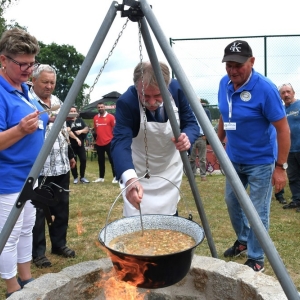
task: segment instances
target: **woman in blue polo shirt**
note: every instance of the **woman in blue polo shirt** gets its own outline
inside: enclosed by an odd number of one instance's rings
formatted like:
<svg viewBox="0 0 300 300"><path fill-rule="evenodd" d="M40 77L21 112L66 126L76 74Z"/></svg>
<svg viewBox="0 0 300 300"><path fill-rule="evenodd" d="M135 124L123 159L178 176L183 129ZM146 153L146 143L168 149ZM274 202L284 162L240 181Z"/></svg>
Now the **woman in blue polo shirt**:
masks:
<svg viewBox="0 0 300 300"><path fill-rule="evenodd" d="M28 90L26 83L34 69L39 65L34 58L39 52L39 45L35 37L20 29L14 28L3 33L0 42L0 60L1 64L0 77L0 188L0 232L6 222L12 208L16 201L21 190L43 144L46 125L48 121L48 114L39 115L38 111L43 110ZM35 221L35 209L31 202L27 201L12 231L0 256L0 275L5 281L7 290L6 297L10 296L13 292L20 290L24 285L32 280L30 268L32 251L32 231ZM18 279L15 277L18 271Z"/></svg>

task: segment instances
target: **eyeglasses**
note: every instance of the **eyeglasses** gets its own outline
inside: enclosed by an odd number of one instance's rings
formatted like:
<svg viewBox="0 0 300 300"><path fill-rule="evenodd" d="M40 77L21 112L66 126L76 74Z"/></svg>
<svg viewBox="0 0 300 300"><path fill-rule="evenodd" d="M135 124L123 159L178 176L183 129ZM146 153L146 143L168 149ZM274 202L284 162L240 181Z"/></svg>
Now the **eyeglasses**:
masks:
<svg viewBox="0 0 300 300"><path fill-rule="evenodd" d="M18 65L19 65L21 71L26 71L30 68L33 68L34 70L41 64L37 62L36 61L32 63L28 64L30 63L20 63L9 56L5 55L4 56L9 59L14 63Z"/></svg>

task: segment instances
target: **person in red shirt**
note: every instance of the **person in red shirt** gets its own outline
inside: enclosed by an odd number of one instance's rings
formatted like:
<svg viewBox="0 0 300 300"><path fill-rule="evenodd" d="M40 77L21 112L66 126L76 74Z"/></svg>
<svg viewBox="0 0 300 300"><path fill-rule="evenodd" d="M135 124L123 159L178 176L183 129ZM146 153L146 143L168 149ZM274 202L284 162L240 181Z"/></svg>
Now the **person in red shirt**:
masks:
<svg viewBox="0 0 300 300"><path fill-rule="evenodd" d="M111 141L113 137L113 129L115 125L115 117L111 114L107 113L105 109L105 103L100 103L96 106L99 112L93 119L94 123L94 130L96 135L96 139L95 146L97 152L99 168L99 178L92 182L104 182L105 170L105 151L107 154L108 158L111 165L113 177L112 183L118 183L115 177L115 174L113 162L111 155Z"/></svg>

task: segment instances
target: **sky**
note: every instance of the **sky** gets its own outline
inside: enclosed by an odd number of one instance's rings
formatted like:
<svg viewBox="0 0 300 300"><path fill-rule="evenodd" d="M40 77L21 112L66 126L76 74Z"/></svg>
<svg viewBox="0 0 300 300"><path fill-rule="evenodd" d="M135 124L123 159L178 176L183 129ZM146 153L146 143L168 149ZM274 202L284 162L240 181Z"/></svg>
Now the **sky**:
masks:
<svg viewBox="0 0 300 300"><path fill-rule="evenodd" d="M162 0L147 0L148 4L152 5L152 10L167 40L174 39L224 37L274 35L286 35L299 34L298 12L295 8L295 1L287 0L279 5L270 0L253 0L249 2L242 2L238 0L215 0L208 1L190 0L186 1ZM33 35L40 41L46 44L71 45L80 53L86 56L112 4L117 3L122 4L124 1L97 0L54 0L50 1L38 0L19 0L19 2L6 10L4 17L7 21L14 20L22 26L27 27L28 32ZM119 40L90 96L92 102L102 98L105 94L115 91L123 94L132 83L132 74L134 68L140 60L138 28L138 23L129 21ZM93 84L105 60L108 56L127 19L118 12L85 81L89 86ZM187 50L179 45L185 45L181 42L174 45L174 51L187 75L193 73L186 71L190 66L184 63L183 56L196 56L198 52L192 54L192 48ZM209 83L193 78L189 78L197 95L201 97ZM225 69L221 62L224 49L228 43L218 45L216 55L220 57L218 68ZM154 36L152 36L158 59L167 62ZM144 62L149 59L145 48L142 43L142 54ZM209 68L209 60L204 60L198 68ZM125 11L130 7L125 6ZM217 83L220 78L216 78Z"/></svg>

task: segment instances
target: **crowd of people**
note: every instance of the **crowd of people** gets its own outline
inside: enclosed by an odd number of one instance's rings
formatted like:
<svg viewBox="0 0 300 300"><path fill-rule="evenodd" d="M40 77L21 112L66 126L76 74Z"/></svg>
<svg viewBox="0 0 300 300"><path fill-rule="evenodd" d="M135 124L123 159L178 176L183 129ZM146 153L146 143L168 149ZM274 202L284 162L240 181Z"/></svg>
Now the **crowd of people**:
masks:
<svg viewBox="0 0 300 300"><path fill-rule="evenodd" d="M200 177L206 181L206 154L207 138L198 122L178 81L171 78L169 67L165 63L160 62L165 88L169 92L171 105L180 130L180 135L175 139L155 73L150 62L139 62L133 72L133 83L117 101L115 115L108 113L103 102L97 104L98 113L94 116L92 129L80 117L76 107L72 106L70 113L63 125L46 160L34 187L50 185L58 199L57 205L49 207L54 220L48 229L51 245L51 253L68 258L75 258L75 251L67 246L67 235L69 216L69 195L70 173L74 184L87 184L91 182L85 176L87 164L86 145L93 146L98 158L99 176L93 183L102 183L105 179L106 154L111 167L113 184L119 184L123 198L123 213L125 217L139 215L140 209L145 214L164 214L177 216L183 169L180 152L189 152L191 165L195 173L195 155L200 157ZM269 230L270 206L274 186L276 199L283 205L283 209L294 209L300 212L300 159L299 118L300 102L295 97L295 91L290 83L283 84L278 88L266 77L254 70L255 58L247 41L236 40L225 47L223 61L227 73L220 81L218 96L220 115L217 134L221 142L226 141L226 152L245 189L250 188L249 196L265 228ZM39 114L40 111L63 106L63 101L54 95L56 80L56 71L50 65L38 63L35 58L39 52L39 46L35 37L20 29L16 28L5 31L0 40L0 109L0 171L2 180L0 184L0 231L2 229L42 146L52 128L60 108L47 114ZM31 261L39 268L49 268L52 264L46 255L45 211L27 201L10 235L0 256L0 273L6 284L7 298L33 280L30 269ZM231 223L237 239L224 253L224 257L235 257L247 252L246 265L258 272L264 271L264 252L253 231L229 181L225 182L225 199ZM292 201L287 203L283 196L287 180L292 194ZM205 108L208 118L211 122L210 112ZM178 188L170 188L169 182L173 183Z"/></svg>

